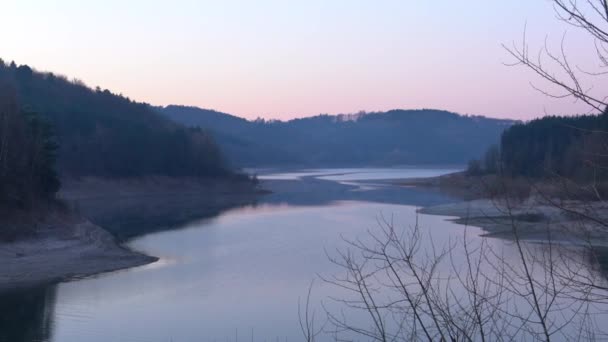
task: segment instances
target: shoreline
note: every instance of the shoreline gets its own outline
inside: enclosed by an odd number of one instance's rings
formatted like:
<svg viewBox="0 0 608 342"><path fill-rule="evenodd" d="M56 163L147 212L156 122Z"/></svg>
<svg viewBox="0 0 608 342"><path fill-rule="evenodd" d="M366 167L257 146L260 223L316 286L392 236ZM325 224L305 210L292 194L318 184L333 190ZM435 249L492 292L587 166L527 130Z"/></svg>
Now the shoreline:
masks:
<svg viewBox="0 0 608 342"><path fill-rule="evenodd" d="M47 221L40 223L32 235L10 243L0 242L0 292L23 287L30 287L78 279L156 262L158 258L132 250L121 244L134 237L179 226L179 222L216 215L228 209L251 204L262 194L271 194L278 202L317 203L320 199L358 195L350 186L314 178L292 181L262 181L264 190L254 186L221 181L217 182L161 178L157 177L137 180L113 180L90 178L69 181L59 197L81 215L54 215ZM458 195L455 203L423 206L419 211L423 214L445 216L453 222L481 228L485 232L482 236L513 239L512 221L501 202L479 197L478 191L462 184L476 184L476 179L464 179L462 172L437 177L385 180L396 187L412 187ZM608 235L599 227L586 222L581 231L581 220L565 214L563 210L542 202L539 196L531 196L513 206L511 214L515 219L520 239L530 241L546 241L549 225L555 241L574 243L592 241L594 245L608 246ZM304 194L310 194L311 187L324 189L321 194L313 192L309 197L300 198ZM608 215L608 209L600 202L595 209ZM578 234L572 234L573 226L578 229Z"/></svg>
<svg viewBox="0 0 608 342"><path fill-rule="evenodd" d="M75 180L66 180L58 197L72 208L67 214L52 213L45 219L34 224L37 228L27 236L11 242L0 242L0 293L8 291L85 278L111 272L145 265L155 262L159 259L128 248L122 244L134 237L171 228L190 220L216 215L224 210L250 203L263 193L251 184L209 180L179 179L164 177L152 177L135 180L114 180L95 178L86 178Z"/></svg>
<svg viewBox="0 0 608 342"><path fill-rule="evenodd" d="M111 234L87 220L80 219L70 222L58 222L54 220L46 224L44 228L37 230L33 236L12 242L0 243L0 262L3 266L0 270L0 291L6 291L77 279L133 267L140 266L155 262L158 258L135 251L120 245Z"/></svg>
<svg viewBox="0 0 608 342"><path fill-rule="evenodd" d="M113 180L91 177L63 181L63 188L58 195L74 211L85 217L95 224L102 227L123 242L141 235L171 229L193 220L213 217L228 209L252 204L264 193L252 183L226 180L203 180L188 178L150 177L126 180Z"/></svg>
<svg viewBox="0 0 608 342"><path fill-rule="evenodd" d="M423 207L417 211L422 214L454 217L450 221L466 226L473 226L482 229L485 233L481 236L515 240L515 230L520 240L543 242L554 241L559 243L592 245L598 247L608 247L608 232L599 224L572 213L577 212L583 213L590 212L601 217L608 217L608 205L603 202L561 201L570 212L554 205L540 195L531 193L527 196L507 202L503 199L492 199L481 191L479 185L486 179L469 179L461 172L436 177L398 180L391 182L398 186L429 188L433 188L445 193L458 194L461 200L453 203Z"/></svg>

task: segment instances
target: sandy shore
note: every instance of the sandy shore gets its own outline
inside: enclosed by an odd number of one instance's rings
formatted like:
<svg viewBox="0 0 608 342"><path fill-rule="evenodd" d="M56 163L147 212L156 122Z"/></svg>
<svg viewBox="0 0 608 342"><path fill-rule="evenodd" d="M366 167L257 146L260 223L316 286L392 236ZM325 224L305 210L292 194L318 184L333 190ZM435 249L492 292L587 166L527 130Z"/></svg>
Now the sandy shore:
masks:
<svg viewBox="0 0 608 342"><path fill-rule="evenodd" d="M54 222L36 231L33 236L13 242L0 244L0 290L5 290L89 276L95 274L148 264L158 259L122 247L115 240L113 236L103 229L85 220L80 219L73 222Z"/></svg>

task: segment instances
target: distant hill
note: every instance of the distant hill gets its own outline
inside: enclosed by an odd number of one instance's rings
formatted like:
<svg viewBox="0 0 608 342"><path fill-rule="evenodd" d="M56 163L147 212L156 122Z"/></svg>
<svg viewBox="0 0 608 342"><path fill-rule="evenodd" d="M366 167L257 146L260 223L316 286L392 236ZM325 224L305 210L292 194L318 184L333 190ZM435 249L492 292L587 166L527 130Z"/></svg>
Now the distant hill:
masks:
<svg viewBox="0 0 608 342"><path fill-rule="evenodd" d="M498 142L503 131L515 122L511 120L492 119L479 116L465 116L441 110L394 110L385 112L351 115L323 115L287 121L250 121L227 114L198 108L171 105L157 110L166 117L176 122L210 131L230 160L241 166L274 166L287 165L310 166L336 166L422 164L462 164L479 155L491 145Z"/></svg>
<svg viewBox="0 0 608 342"><path fill-rule="evenodd" d="M19 103L24 110L37 113L51 124L59 145L57 165L62 177L73 176L133 177L149 175L208 177L220 177L233 175L211 136L199 129L185 127L160 115L150 105L135 102L126 97L100 89L92 89L77 81L68 81L65 77L50 73L38 72L25 65L6 64L0 60L0 82L15 90Z"/></svg>

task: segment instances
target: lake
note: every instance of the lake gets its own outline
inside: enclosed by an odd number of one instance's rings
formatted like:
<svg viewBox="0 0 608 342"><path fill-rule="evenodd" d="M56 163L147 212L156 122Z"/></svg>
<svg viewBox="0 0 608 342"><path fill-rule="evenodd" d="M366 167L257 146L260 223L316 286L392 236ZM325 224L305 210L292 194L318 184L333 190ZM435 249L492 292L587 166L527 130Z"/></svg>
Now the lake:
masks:
<svg viewBox="0 0 608 342"><path fill-rule="evenodd" d="M344 240L367 236L367 232L377 228L379 218L392 218L398 226L411 226L418 220L424 232L433 238L434 244L445 244L463 237L464 227L450 221L446 217L417 214L416 210L421 206L445 203L458 200L434 191L395 186L386 180L402 178L434 176L454 171L454 169L394 168L390 169L341 169L297 170L286 172L259 171L264 186L274 191L253 205L229 210L215 217L203 219L137 238L128 242L129 247L160 258L158 262L146 266L11 294L2 299L3 318L0 322L0 328L11 331L12 341L89 342L123 341L127 342L260 341L303 341L298 319L298 302L304 299L313 280L311 303L316 307L344 294L342 290L318 279L336 274L340 270L327 259L345 245ZM488 239L488 244L512 258L515 251L510 243L496 239ZM466 234L475 240L482 239L480 229L469 227ZM353 313L352 320L364 322L364 317Z"/></svg>

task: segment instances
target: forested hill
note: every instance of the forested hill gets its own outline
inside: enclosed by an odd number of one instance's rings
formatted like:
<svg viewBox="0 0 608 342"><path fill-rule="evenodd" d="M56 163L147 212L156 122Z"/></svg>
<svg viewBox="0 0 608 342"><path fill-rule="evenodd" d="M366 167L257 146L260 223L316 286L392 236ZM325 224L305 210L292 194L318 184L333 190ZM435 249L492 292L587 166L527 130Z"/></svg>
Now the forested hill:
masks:
<svg viewBox="0 0 608 342"><path fill-rule="evenodd" d="M37 72L25 65L6 64L0 60L0 82L15 89L18 101L23 110L36 113L50 123L59 146L57 165L61 176L134 177L148 175L215 177L232 175L212 138L200 129L188 128L160 116L150 105L135 102L126 97L114 94L107 90L92 89L77 81L69 81L64 77L50 73Z"/></svg>
<svg viewBox="0 0 608 342"><path fill-rule="evenodd" d="M557 175L575 179L592 179L601 175L605 177L608 164L608 111L600 115L587 115L567 117L551 116L531 121L527 123L515 125L503 133L500 149L502 165L506 172L514 176L540 177Z"/></svg>
<svg viewBox="0 0 608 342"><path fill-rule="evenodd" d="M501 120L475 116L464 116L445 111L435 110L394 110L386 112L336 116L324 115L286 121L250 121L227 114L193 107L169 106L157 110L176 122L211 131L228 157L237 164L243 166L299 165L318 166L425 164L461 164L479 155L491 145L498 142L503 131L515 122L508 120Z"/></svg>
<svg viewBox="0 0 608 342"><path fill-rule="evenodd" d="M59 187L59 180L55 171L55 157L56 145L53 140L50 126L34 113L20 110L14 87L0 83L0 213L0 221L7 218L7 212L3 209L28 208L41 200L45 201L53 198ZM0 238L6 237L4 227L0 227Z"/></svg>

